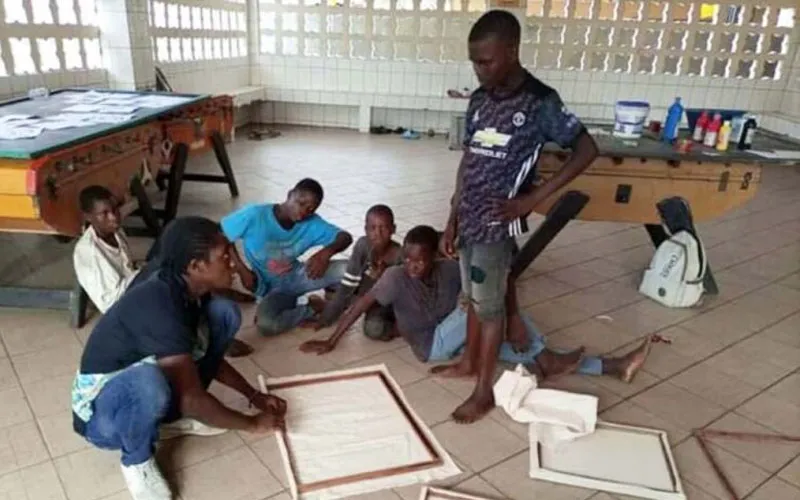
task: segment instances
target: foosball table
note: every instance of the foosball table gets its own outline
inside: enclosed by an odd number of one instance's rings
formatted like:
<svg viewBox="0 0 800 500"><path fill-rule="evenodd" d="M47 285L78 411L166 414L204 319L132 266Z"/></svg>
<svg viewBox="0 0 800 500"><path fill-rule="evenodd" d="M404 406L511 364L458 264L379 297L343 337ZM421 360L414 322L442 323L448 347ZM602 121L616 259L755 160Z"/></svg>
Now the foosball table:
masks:
<svg viewBox="0 0 800 500"><path fill-rule="evenodd" d="M127 212L141 217L145 224L144 234L155 238L163 225L176 216L183 181L226 183L232 196L238 196L238 188L225 145L233 135L233 103L231 97L152 92L139 92L75 89L61 89L39 98L24 98L0 103L0 232L55 235L62 240L70 240L80 235L83 229L78 197L81 190L90 185L104 185L128 208ZM74 326L83 324L86 298L78 287L71 290L36 289L5 286L0 288L0 306L70 309ZM222 170L221 175L187 173L188 159L206 153L213 150ZM153 208L144 186L153 181L166 193L164 208Z"/></svg>

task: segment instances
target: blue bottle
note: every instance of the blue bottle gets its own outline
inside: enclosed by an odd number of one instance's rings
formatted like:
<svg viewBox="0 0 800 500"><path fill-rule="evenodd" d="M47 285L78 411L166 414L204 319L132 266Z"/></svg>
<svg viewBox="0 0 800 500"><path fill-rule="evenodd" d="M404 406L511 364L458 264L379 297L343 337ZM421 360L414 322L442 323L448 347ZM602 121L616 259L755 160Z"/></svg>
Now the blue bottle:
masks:
<svg viewBox="0 0 800 500"><path fill-rule="evenodd" d="M683 115L684 109L681 103L681 97L676 97L675 102L669 107L666 119L663 127L662 136L662 141L671 143L677 139L679 126Z"/></svg>

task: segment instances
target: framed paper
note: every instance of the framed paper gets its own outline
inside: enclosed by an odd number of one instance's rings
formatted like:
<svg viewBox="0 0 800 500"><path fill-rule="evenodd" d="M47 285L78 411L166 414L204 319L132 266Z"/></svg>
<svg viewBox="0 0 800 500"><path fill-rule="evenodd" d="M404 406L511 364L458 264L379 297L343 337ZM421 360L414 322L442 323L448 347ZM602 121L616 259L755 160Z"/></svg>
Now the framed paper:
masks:
<svg viewBox="0 0 800 500"><path fill-rule="evenodd" d="M492 500L484 497L475 496L443 489L426 486L422 488L419 500Z"/></svg>
<svg viewBox="0 0 800 500"><path fill-rule="evenodd" d="M686 500L665 431L598 421L594 433L549 448L541 445L535 437L535 426L531 426L530 477L580 487L657 500Z"/></svg>
<svg viewBox="0 0 800 500"><path fill-rule="evenodd" d="M285 432L280 434L278 441L292 494L295 499L333 499L450 477L461 472L426 425L421 421L408 404L401 390L384 365L311 375L287 377L267 380L268 392L287 400L288 409Z"/></svg>

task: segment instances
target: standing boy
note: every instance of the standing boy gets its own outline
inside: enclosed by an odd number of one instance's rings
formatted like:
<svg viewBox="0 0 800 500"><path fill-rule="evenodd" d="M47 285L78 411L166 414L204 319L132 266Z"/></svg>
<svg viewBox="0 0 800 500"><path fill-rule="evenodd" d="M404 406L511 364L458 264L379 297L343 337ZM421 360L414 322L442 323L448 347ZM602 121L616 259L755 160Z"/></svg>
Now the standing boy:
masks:
<svg viewBox="0 0 800 500"><path fill-rule="evenodd" d="M271 335L282 333L314 318L324 307L324 301L315 297L304 303L299 299L306 293L335 286L341 281L345 273L346 260L331 260L333 256L345 250L352 242L351 235L330 223L315 213L323 199L324 193L321 185L315 180L306 178L297 183L289 192L284 203L248 205L224 217L221 222L223 232L231 243L242 240L246 260L250 268L243 263L235 251L232 256L243 285L261 299L257 308L256 323L260 334ZM302 264L297 259L315 246L325 246Z"/></svg>
<svg viewBox="0 0 800 500"><path fill-rule="evenodd" d="M402 263L402 247L392 239L396 229L393 212L388 206L379 204L371 207L366 213L365 228L366 236L360 238L355 244L344 275L334 297L326 306L320 317L318 327L322 328L331 325L354 302L354 298L364 296L381 276L387 268ZM365 312L363 326L364 334L374 340L389 341L396 337L394 316L391 308L376 305Z"/></svg>
<svg viewBox="0 0 800 500"><path fill-rule="evenodd" d="M473 394L453 412L454 421L466 423L479 419L494 406L492 387L497 354L504 335L506 312L504 301L514 237L527 231L526 217L536 205L557 191L586 169L597 155L597 147L578 119L566 109L557 92L531 75L519 63L520 24L510 12L495 10L485 13L473 26L469 35L469 55L481 87L472 94L466 115L465 152L459 167L449 220L441 241L442 253L455 257L457 237L463 291L469 300L467 348L460 361L440 374L448 376L478 376ZM551 141L572 149L572 156L548 182L532 189L536 164L544 144Z"/></svg>

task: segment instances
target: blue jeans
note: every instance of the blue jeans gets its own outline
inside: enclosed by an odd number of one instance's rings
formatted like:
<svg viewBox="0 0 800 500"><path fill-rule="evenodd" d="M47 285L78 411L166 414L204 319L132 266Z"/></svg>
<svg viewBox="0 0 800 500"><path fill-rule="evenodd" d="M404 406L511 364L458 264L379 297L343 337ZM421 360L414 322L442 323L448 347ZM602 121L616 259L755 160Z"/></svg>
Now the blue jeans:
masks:
<svg viewBox="0 0 800 500"><path fill-rule="evenodd" d="M124 370L108 381L93 402L93 416L86 425L84 437L92 444L103 449L122 450L122 465L128 466L143 463L152 457L159 434L159 425L163 422L171 422L181 417L178 404L178 395L174 393L169 381L158 365L144 364ZM209 303L206 310L209 329L209 341L205 356L195 362L202 384L207 388L215 377L227 349L241 325L241 312L236 302L214 296Z"/></svg>
<svg viewBox="0 0 800 500"><path fill-rule="evenodd" d="M332 260L325 274L320 278L315 280L307 277L305 265L296 266L293 270L281 276L271 284L270 290L260 302L257 309L256 322L259 332L264 335L276 335L290 330L314 315L314 311L306 304L298 304L298 298L307 293L318 290L335 286L339 284L344 275L347 264L347 260Z"/></svg>
<svg viewBox="0 0 800 500"><path fill-rule="evenodd" d="M430 362L439 362L451 360L459 355L464 349L466 344L467 312L460 307L456 307L444 320L437 325L428 360ZM509 363L531 365L535 363L535 359L546 347L544 338L537 330L535 326L527 316L522 317L530 339L529 349L525 352L516 352L508 342L503 342L498 355L499 359ZM585 356L581 362L577 371L579 373L589 375L601 375L603 367L602 358L594 356Z"/></svg>

